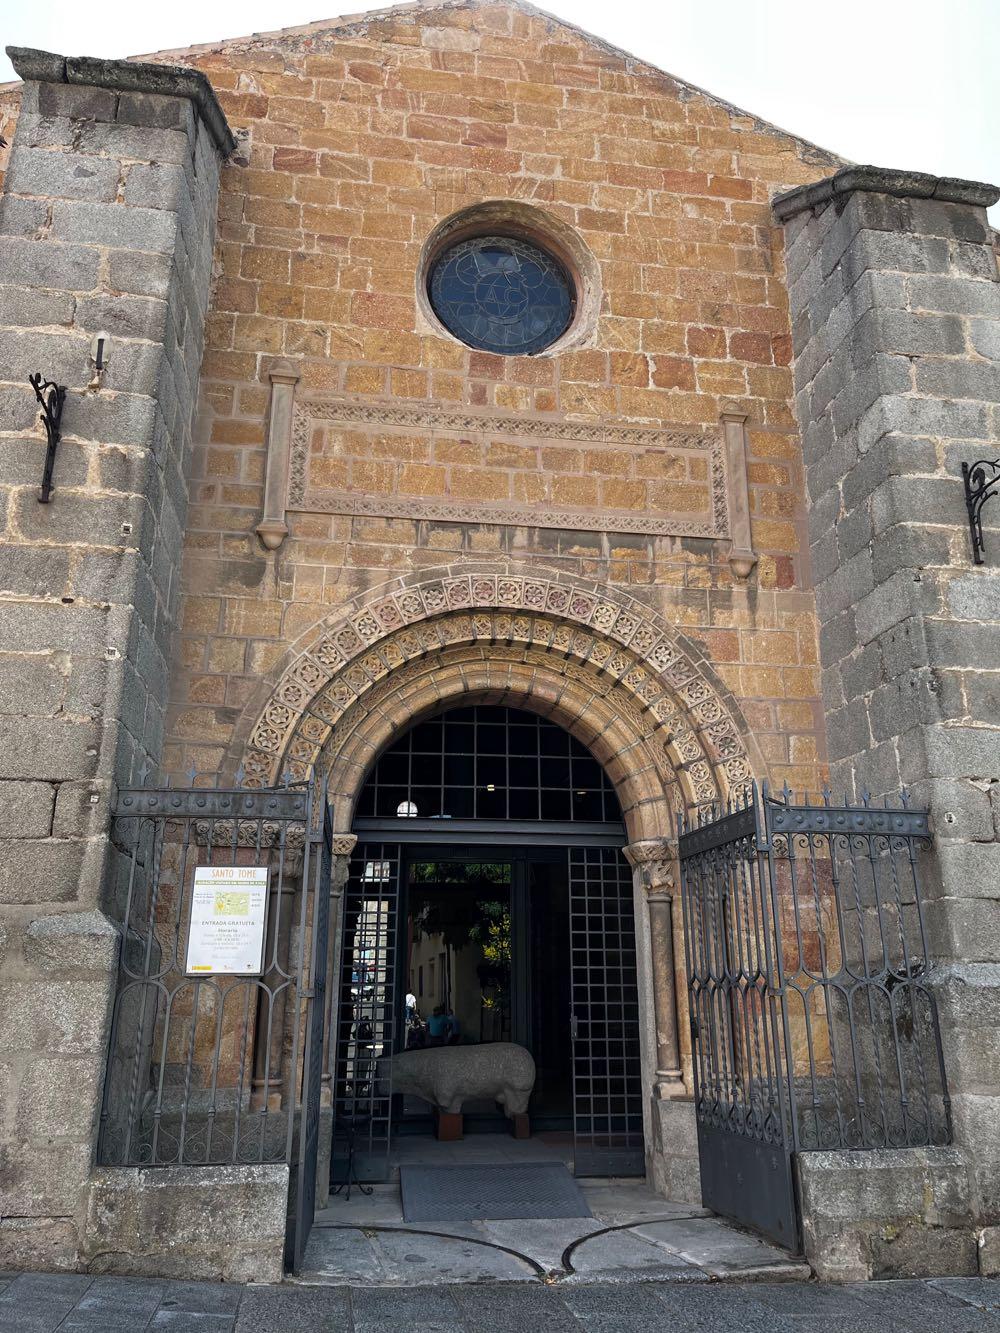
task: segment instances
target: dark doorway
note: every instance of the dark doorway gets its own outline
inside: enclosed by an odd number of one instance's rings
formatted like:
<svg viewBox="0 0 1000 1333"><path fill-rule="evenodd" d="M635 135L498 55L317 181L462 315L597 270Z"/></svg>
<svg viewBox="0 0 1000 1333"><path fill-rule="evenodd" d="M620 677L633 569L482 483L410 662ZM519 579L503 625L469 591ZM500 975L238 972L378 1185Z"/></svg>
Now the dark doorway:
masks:
<svg viewBox="0 0 1000 1333"><path fill-rule="evenodd" d="M600 765L583 745L547 719L516 709L475 705L417 723L378 758L361 795L354 827L359 839L344 900L337 1042L336 1120L350 1126L359 1175L377 1180L389 1174L392 1136L432 1133L435 1118L428 1103L391 1092L384 1056L416 1047L511 1041L531 1051L537 1072L529 1112L532 1133L571 1134L577 1174L643 1174L644 1167L631 874L621 852L626 839L616 795ZM496 1104L469 1100L464 1107L465 1134L510 1130Z"/></svg>
<svg viewBox="0 0 1000 1333"><path fill-rule="evenodd" d="M571 996L568 875L564 849L515 849L506 859L484 859L482 851L411 847L403 854L400 968L396 988L402 1007L395 1032L395 1050L513 1040L533 1052L537 1074L529 1111L535 1129L572 1130ZM465 1112L465 1132L506 1131L505 1119L493 1104L468 1103ZM427 1131L433 1123L427 1104L401 1098L397 1122L401 1132Z"/></svg>

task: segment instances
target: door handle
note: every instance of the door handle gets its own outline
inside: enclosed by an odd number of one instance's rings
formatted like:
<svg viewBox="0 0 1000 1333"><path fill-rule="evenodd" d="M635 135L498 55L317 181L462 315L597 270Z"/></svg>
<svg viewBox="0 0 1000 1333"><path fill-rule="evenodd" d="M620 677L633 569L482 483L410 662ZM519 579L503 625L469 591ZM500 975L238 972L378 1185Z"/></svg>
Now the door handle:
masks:
<svg viewBox="0 0 1000 1333"><path fill-rule="evenodd" d="M575 1042L578 1036L578 1024L576 1015L573 1012L570 1019L571 1033L571 1039Z"/></svg>

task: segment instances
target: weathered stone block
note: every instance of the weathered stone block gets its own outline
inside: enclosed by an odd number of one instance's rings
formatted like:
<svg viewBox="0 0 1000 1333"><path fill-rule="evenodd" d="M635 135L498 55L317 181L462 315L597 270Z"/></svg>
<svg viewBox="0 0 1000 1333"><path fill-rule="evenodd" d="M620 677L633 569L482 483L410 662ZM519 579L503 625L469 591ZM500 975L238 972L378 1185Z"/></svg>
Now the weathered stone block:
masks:
<svg viewBox="0 0 1000 1333"><path fill-rule="evenodd" d="M38 841L23 839L0 839L0 904L28 904L46 902L68 902L76 899L79 889L84 847L81 843L58 841Z"/></svg>
<svg viewBox="0 0 1000 1333"><path fill-rule="evenodd" d="M950 611L960 619L1000 621L1000 575L985 568L980 572L973 572L954 578L949 582L947 592L947 604Z"/></svg>
<svg viewBox="0 0 1000 1333"><path fill-rule="evenodd" d="M91 1176L82 1252L90 1271L236 1282L282 1281L289 1168L283 1165L157 1169L96 1169ZM219 1214L227 1218L224 1228L219 1227Z"/></svg>
<svg viewBox="0 0 1000 1333"><path fill-rule="evenodd" d="M3 1048L8 1052L81 1054L86 1053L104 1054L106 1049L108 1009L113 979L109 976L97 981L74 978L65 980L9 981L0 985L0 1031Z"/></svg>
<svg viewBox="0 0 1000 1333"><path fill-rule="evenodd" d="M34 718L27 724L24 719L0 715L0 778L27 779L57 781L69 778L88 778L96 771L100 730L99 725L90 719Z"/></svg>
<svg viewBox="0 0 1000 1333"><path fill-rule="evenodd" d="M867 229L859 232L850 249L844 255L843 264L846 274L847 285L852 285L865 269L897 271L910 274L947 273L949 261L948 242L941 238L928 238L912 234Z"/></svg>
<svg viewBox="0 0 1000 1333"><path fill-rule="evenodd" d="M49 546L19 547L8 544L0 548L0 591L17 595L58 598L66 591L69 579L70 557L67 551Z"/></svg>
<svg viewBox="0 0 1000 1333"><path fill-rule="evenodd" d="M915 386L918 392L945 398L976 399L988 402L1000 402L1000 365L961 359L935 359L924 357L915 362Z"/></svg>
<svg viewBox="0 0 1000 1333"><path fill-rule="evenodd" d="M117 118L120 124L182 131L186 134L193 134L195 126L194 113L191 102L187 98L149 92L130 91L120 93L118 97Z"/></svg>
<svg viewBox="0 0 1000 1333"><path fill-rule="evenodd" d="M950 1227L929 1227L919 1223L900 1226L892 1224L874 1230L869 1241L869 1269L872 1280L941 1277L972 1276L978 1272L978 1252L976 1231L970 1226Z"/></svg>
<svg viewBox="0 0 1000 1333"><path fill-rule="evenodd" d="M174 268L174 257L169 254L155 254L125 250L115 250L108 257L111 286L118 291L164 299L170 294Z"/></svg>
<svg viewBox="0 0 1000 1333"><path fill-rule="evenodd" d="M15 144L5 179L5 188L9 193L36 196L48 199L80 201L112 201L116 196L121 167L118 161L108 158L99 158L77 152L52 152L31 148L22 148Z"/></svg>
<svg viewBox="0 0 1000 1333"><path fill-rule="evenodd" d="M38 505L36 495L22 493L16 498L15 511L20 530L28 539L98 544L105 546L116 546L122 542L122 525L130 524L135 533L146 518L146 498L139 495L111 494L96 496L79 491L72 494L64 490L60 507Z"/></svg>
<svg viewBox="0 0 1000 1333"><path fill-rule="evenodd" d="M979 1272L982 1277L994 1277L1000 1274L1000 1226L988 1226L981 1229L978 1234L979 1260Z"/></svg>
<svg viewBox="0 0 1000 1333"><path fill-rule="evenodd" d="M138 251L148 251L166 254L172 253L176 244L177 223L176 214L167 210L131 207L123 203L101 202L73 204L58 202L52 208L52 237L63 241Z"/></svg>
<svg viewBox="0 0 1000 1333"><path fill-rule="evenodd" d="M1000 312L1000 289L996 282L978 281L964 277L914 276L909 279L910 302L913 309L954 313L964 315L997 317Z"/></svg>
<svg viewBox="0 0 1000 1333"><path fill-rule="evenodd" d="M186 171L178 164L142 163L130 167L125 184L125 200L128 205L170 210L177 210L182 200L187 198L188 186Z"/></svg>
<svg viewBox="0 0 1000 1333"><path fill-rule="evenodd" d="M9 235L1 244L4 282L25 287L52 289L67 291L92 291L98 284L99 255L96 250L77 245L54 246L49 240Z"/></svg>
<svg viewBox="0 0 1000 1333"><path fill-rule="evenodd" d="M0 323L18 326L61 325L69 326L73 322L74 312L74 301L70 294L57 291L44 292L36 289L7 286L0 288Z"/></svg>
<svg viewBox="0 0 1000 1333"><path fill-rule="evenodd" d="M973 1228L967 1223L970 1183L966 1158L955 1148L916 1148L910 1149L801 1153L796 1155L806 1256L820 1279L839 1281L865 1280L875 1275L937 1275L949 1271L975 1272L967 1266L970 1253L962 1237L972 1235ZM929 1235L939 1235L948 1244L942 1252L951 1268L939 1266L943 1259L923 1242ZM894 1260L889 1248L895 1240L903 1240Z"/></svg>
<svg viewBox="0 0 1000 1333"><path fill-rule="evenodd" d="M94 973L105 980L114 974L118 958L119 930L102 912L92 911L57 913L36 918L29 924L23 945L24 960L44 973L68 971Z"/></svg>
<svg viewBox="0 0 1000 1333"><path fill-rule="evenodd" d="M51 784L38 782L12 782L0 781L0 838L21 838L48 837L51 830L55 793L55 789Z"/></svg>
<svg viewBox="0 0 1000 1333"><path fill-rule="evenodd" d="M37 108L40 115L75 120L84 119L111 122L115 121L119 98L112 90L93 86L58 82L40 82L37 91Z"/></svg>
<svg viewBox="0 0 1000 1333"><path fill-rule="evenodd" d="M12 714L53 715L61 707L65 692L65 663L59 654L41 651L31 652L28 644L29 651L25 653L0 652L0 689L3 693L5 711Z"/></svg>
<svg viewBox="0 0 1000 1333"><path fill-rule="evenodd" d="M0 1145L0 1218L9 1219L15 1217L39 1221L66 1216L68 1182L86 1179L92 1155L85 1126L83 1142L70 1140L67 1133L56 1130L43 1134L33 1135L16 1122L16 1098L10 1102L9 1139ZM0 1221L0 1250L9 1264L13 1259L9 1251L3 1249L4 1233ZM71 1096L73 1085L60 1081L56 1070L57 1086ZM18 1070L21 1083L28 1074L28 1066ZM77 1105L89 1089L82 1083ZM77 1112L71 1107L69 1113L71 1117ZM74 1064L69 1057L60 1057Z"/></svg>
<svg viewBox="0 0 1000 1333"><path fill-rule="evenodd" d="M20 1073L17 1109L17 1132L22 1141L40 1142L49 1139L75 1139L84 1143L88 1158L94 1125L93 1108L99 1099L106 1056L103 1051L76 1057L66 1053L53 1057L31 1058Z"/></svg>
<svg viewBox="0 0 1000 1333"><path fill-rule="evenodd" d="M106 331L109 335L126 338L139 338L157 342L162 339L166 327L167 307L164 301L145 297L117 295L113 297L96 297L80 299L76 304L75 317L76 326L90 333ZM109 362L115 356L114 346L108 348Z"/></svg>
<svg viewBox="0 0 1000 1333"><path fill-rule="evenodd" d="M78 1236L75 1220L64 1215L49 1217L34 1217L11 1215L0 1219L0 1250L4 1255L4 1261L18 1269L48 1271L75 1271Z"/></svg>
<svg viewBox="0 0 1000 1333"><path fill-rule="evenodd" d="M36 237L47 224L48 212L48 201L39 199L20 198L4 193L0 193L0 236L29 237Z"/></svg>

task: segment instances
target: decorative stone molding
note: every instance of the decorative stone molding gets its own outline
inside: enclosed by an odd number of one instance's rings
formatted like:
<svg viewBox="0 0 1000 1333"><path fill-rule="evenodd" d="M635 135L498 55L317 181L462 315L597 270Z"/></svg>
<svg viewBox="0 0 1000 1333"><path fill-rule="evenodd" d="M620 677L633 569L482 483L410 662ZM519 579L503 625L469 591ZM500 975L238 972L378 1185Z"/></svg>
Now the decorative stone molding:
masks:
<svg viewBox="0 0 1000 1333"><path fill-rule="evenodd" d="M268 372L271 385L267 438L267 456L262 520L255 530L264 547L269 550L278 550L289 531L285 519L288 502L288 485L295 387L300 377L298 369L289 362L281 361L272 365Z"/></svg>
<svg viewBox="0 0 1000 1333"><path fill-rule="evenodd" d="M474 643L457 645L404 664L359 698L333 727L314 764L326 776L340 827L349 828L352 808L374 757L408 725L429 713L476 701L503 704L537 711L566 729L590 749L616 787L626 822L636 838L672 824L685 799L681 784L688 785L688 774L675 769L676 757L670 753L666 732L614 681L603 678L597 670L532 648Z"/></svg>
<svg viewBox="0 0 1000 1333"><path fill-rule="evenodd" d="M299 511L427 520L689 537L724 538L731 535L731 514L747 514L745 462L740 454L742 495L731 496L724 431L702 432L540 418L524 418L406 405L396 401L363 403L324 398L299 401L295 407L290 454L287 508ZM700 460L708 469L708 507L704 513L684 516L602 509L568 509L543 505L494 503L436 498L359 494L336 490L313 490L307 481L310 444L317 424L425 431L431 435L447 434L508 437L518 439L638 446L641 450Z"/></svg>
<svg viewBox="0 0 1000 1333"><path fill-rule="evenodd" d="M424 671L419 661L463 645L472 645L493 662L536 654L536 664L567 679L577 672L641 733L647 733L683 780L687 802L711 801L752 777L745 727L737 722L738 709L695 646L634 599L616 590L512 572L477 573L466 570L426 575L362 595L336 617L316 628L288 666L255 718L245 715L246 750L233 749L233 766L242 761L250 783L264 786L286 766L295 779L308 777L335 731L343 738L352 708L371 711L381 692L397 689L407 665Z"/></svg>
<svg viewBox="0 0 1000 1333"><path fill-rule="evenodd" d="M722 419L726 451L726 471L731 545L728 560L734 576L741 581L747 580L758 559L752 547L752 540L746 458L747 454L746 427L746 414L738 412L723 412Z"/></svg>
<svg viewBox="0 0 1000 1333"><path fill-rule="evenodd" d="M648 895L659 894L674 895L677 889L676 872L678 853L677 839L672 838L642 840L628 845L623 849L626 859L636 872L639 882Z"/></svg>

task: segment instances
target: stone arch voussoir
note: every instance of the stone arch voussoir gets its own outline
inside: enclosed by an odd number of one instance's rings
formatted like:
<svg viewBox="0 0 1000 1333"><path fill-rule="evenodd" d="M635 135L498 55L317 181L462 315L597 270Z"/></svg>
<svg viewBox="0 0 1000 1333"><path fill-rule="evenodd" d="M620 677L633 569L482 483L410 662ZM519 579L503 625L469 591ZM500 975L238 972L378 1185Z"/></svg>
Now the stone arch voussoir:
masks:
<svg viewBox="0 0 1000 1333"><path fill-rule="evenodd" d="M686 804L717 800L758 771L739 709L693 644L627 593L568 580L506 571L475 572L464 569L428 573L368 592L303 636L241 722L232 756L233 766L241 762L247 782L264 786L286 772L304 778L345 732L350 711L377 699L372 690L407 665L463 644L488 648L496 660L507 647L542 654L548 668L564 675L583 668L600 682L596 697L612 698L623 715L630 709L644 719L681 783Z"/></svg>
<svg viewBox="0 0 1000 1333"><path fill-rule="evenodd" d="M737 706L690 640L626 594L593 585L508 571L473 572L466 568L416 576L359 596L350 606L302 637L280 670L245 713L231 756L250 784L267 785L286 771L298 779L309 775L323 751L344 742L357 719L400 683L399 671L463 645L485 649L498 662L507 650L540 654L547 672L567 678L582 669L597 696L640 722L632 722L677 773L687 804L716 801L760 771Z"/></svg>

